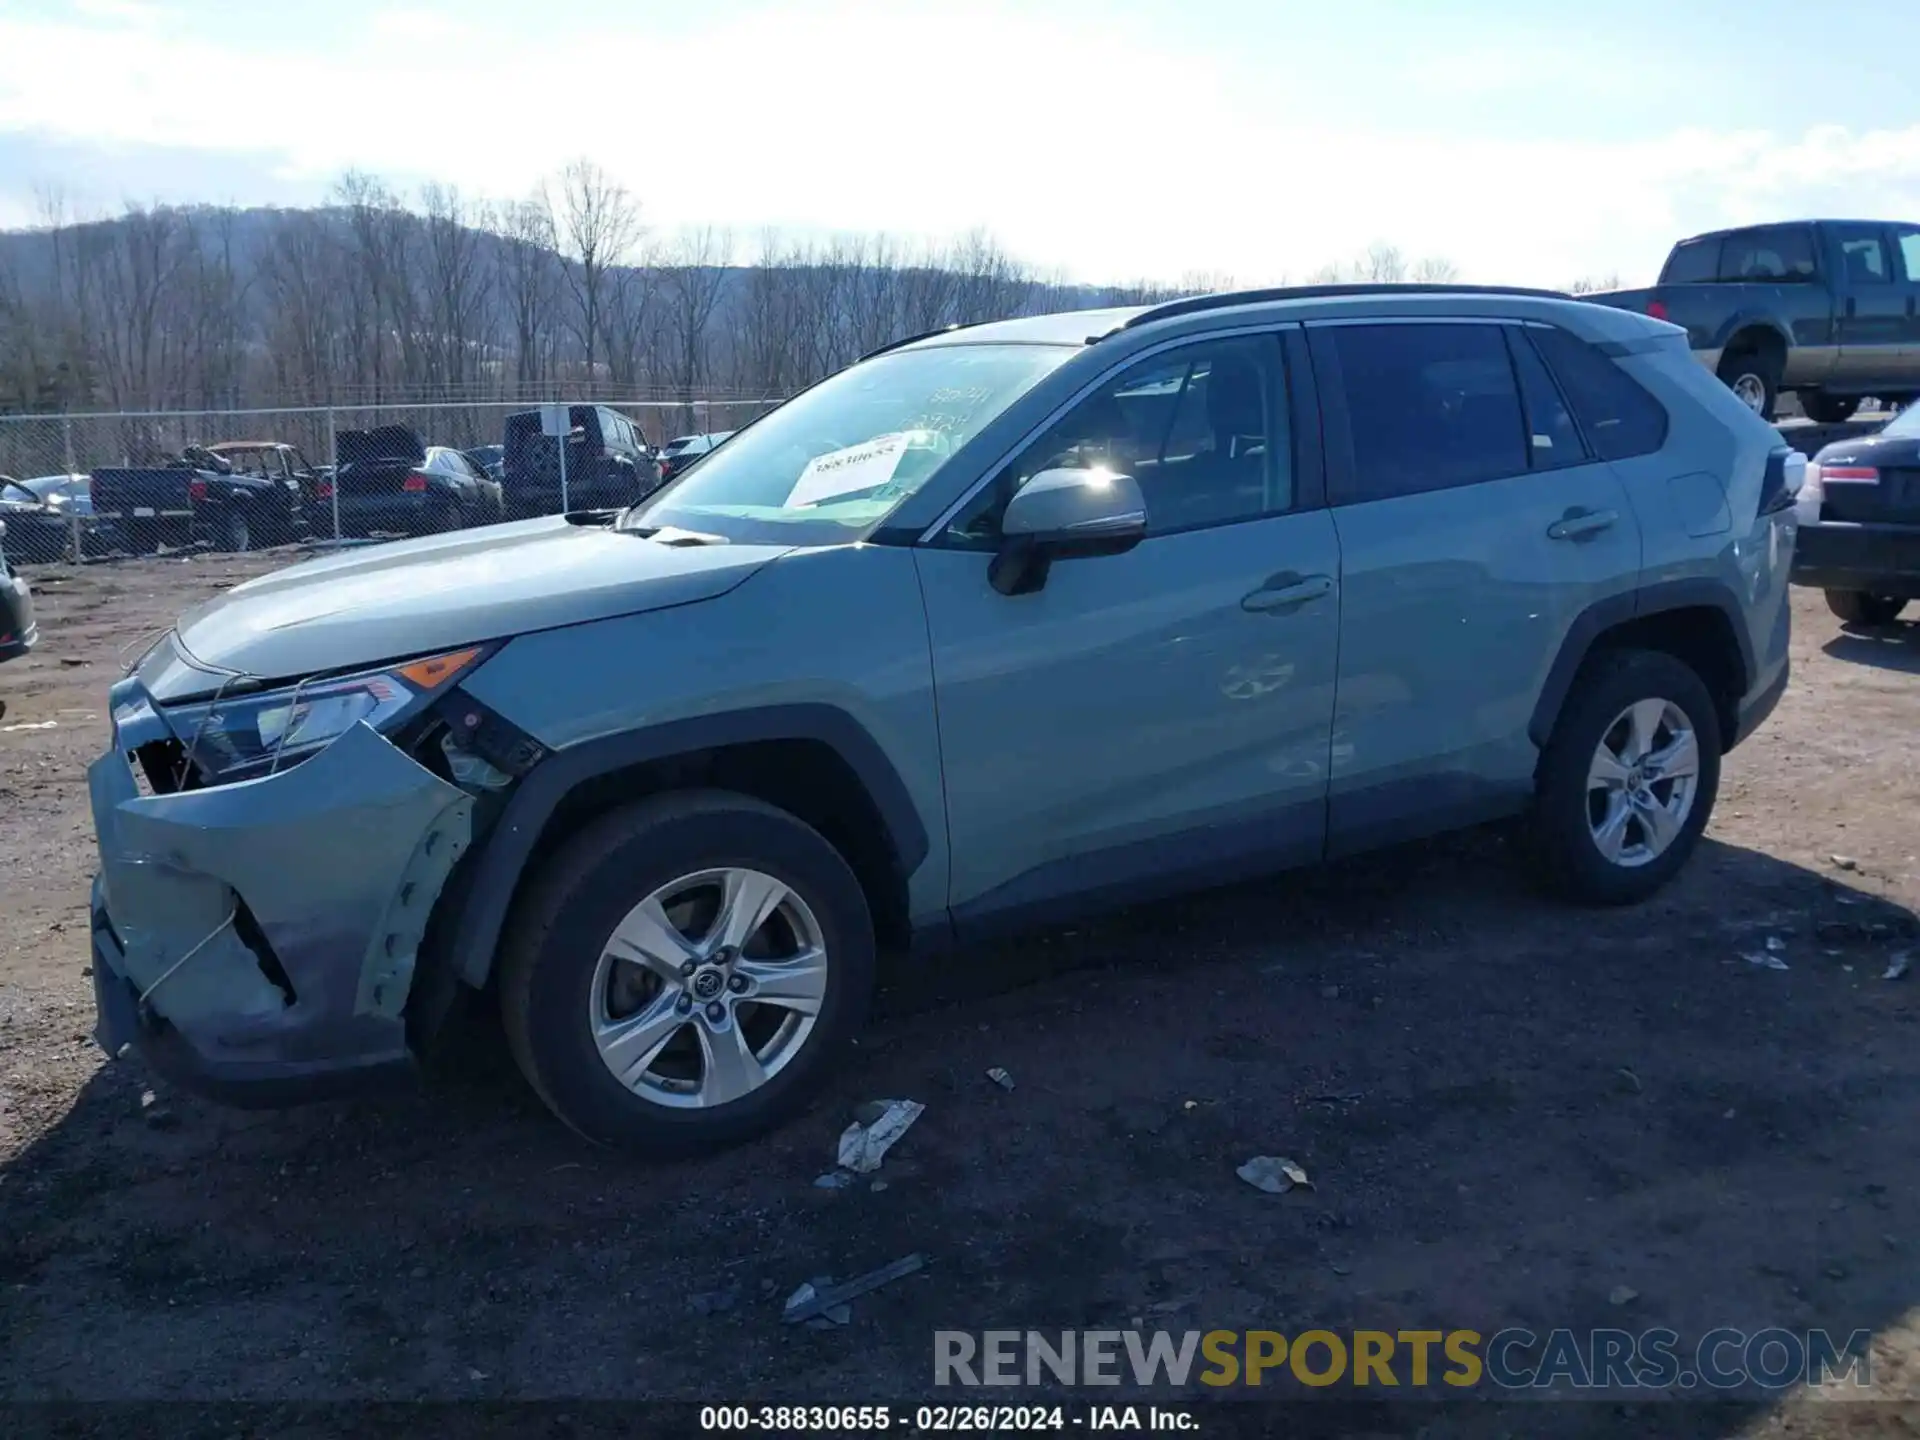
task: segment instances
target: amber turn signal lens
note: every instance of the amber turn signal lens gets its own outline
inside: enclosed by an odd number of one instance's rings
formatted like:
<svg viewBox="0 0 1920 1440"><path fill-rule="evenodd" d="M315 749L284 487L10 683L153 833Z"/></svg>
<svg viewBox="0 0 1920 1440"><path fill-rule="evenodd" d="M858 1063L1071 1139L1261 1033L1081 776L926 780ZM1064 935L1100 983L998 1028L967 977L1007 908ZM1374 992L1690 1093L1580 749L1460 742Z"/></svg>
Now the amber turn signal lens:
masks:
<svg viewBox="0 0 1920 1440"><path fill-rule="evenodd" d="M428 691L435 689L471 665L482 654L479 646L455 652L421 659L397 668L395 673L417 689Z"/></svg>

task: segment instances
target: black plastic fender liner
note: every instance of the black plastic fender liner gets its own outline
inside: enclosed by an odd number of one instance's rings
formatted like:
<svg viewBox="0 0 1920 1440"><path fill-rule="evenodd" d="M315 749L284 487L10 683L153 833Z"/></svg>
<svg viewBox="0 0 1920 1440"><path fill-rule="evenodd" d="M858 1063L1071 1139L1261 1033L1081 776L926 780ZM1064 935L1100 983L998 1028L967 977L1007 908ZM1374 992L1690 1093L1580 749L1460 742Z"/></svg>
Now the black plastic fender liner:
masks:
<svg viewBox="0 0 1920 1440"><path fill-rule="evenodd" d="M597 778L639 765L729 746L772 741L810 740L826 744L844 760L861 782L879 813L903 879L912 875L930 852L928 832L911 795L885 751L861 723L840 708L825 704L796 704L762 707L667 722L553 751L530 770L512 792L497 822L475 849L451 943L455 974L475 989L486 984L512 899L546 824L567 796Z"/></svg>
<svg viewBox="0 0 1920 1440"><path fill-rule="evenodd" d="M1719 610L1728 621L1740 652L1741 676L1738 698L1745 696L1757 669L1751 638L1738 595L1722 581L1701 577L1661 582L1600 600L1576 617L1547 676L1528 726L1529 737L1537 747L1545 748L1574 679L1595 643L1605 632L1621 624L1670 611L1705 607Z"/></svg>

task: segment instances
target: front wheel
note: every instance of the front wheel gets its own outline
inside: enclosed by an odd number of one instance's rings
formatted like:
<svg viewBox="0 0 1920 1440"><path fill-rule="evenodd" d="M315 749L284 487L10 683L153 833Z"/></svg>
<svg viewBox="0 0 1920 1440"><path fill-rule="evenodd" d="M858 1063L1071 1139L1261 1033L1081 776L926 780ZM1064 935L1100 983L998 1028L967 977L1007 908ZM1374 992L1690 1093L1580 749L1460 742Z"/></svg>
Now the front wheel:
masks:
<svg viewBox="0 0 1920 1440"><path fill-rule="evenodd" d="M1711 696L1693 668L1663 652L1622 650L1604 654L1584 668L1561 712L1537 771L1534 823L1537 858L1549 883L1567 897L1592 904L1617 905L1642 901L1666 884L1687 861L1708 821L1717 791L1722 743L1719 721Z"/></svg>
<svg viewBox="0 0 1920 1440"><path fill-rule="evenodd" d="M1816 391L1801 393L1798 398L1802 409L1808 418L1818 423L1829 424L1841 423L1851 418L1859 408L1861 401L1860 397L1831 395Z"/></svg>
<svg viewBox="0 0 1920 1440"><path fill-rule="evenodd" d="M650 799L594 821L554 854L515 913L502 949L501 1002L509 1044L528 1082L559 1117L590 1141L659 1157L707 1152L743 1142L783 1121L807 1104L864 1018L874 979L875 939L864 891L844 859L818 832L784 811L732 792L698 791Z"/></svg>
<svg viewBox="0 0 1920 1440"><path fill-rule="evenodd" d="M1823 593L1829 608L1843 623L1870 627L1888 624L1897 619L1907 602L1902 598L1861 591L1828 590Z"/></svg>

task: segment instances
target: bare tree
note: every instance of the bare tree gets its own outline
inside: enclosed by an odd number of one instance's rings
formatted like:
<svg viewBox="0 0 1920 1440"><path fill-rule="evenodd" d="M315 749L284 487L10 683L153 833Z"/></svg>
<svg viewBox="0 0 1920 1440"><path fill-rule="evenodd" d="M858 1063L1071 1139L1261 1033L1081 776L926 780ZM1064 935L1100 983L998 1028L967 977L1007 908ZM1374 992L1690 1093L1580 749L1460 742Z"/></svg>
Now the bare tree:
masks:
<svg viewBox="0 0 1920 1440"><path fill-rule="evenodd" d="M681 235L669 264L661 271L661 285L667 305L667 321L675 348L676 385L691 426L694 422L692 409L701 375L710 324L726 287L733 242L730 232L704 228Z"/></svg>
<svg viewBox="0 0 1920 1440"><path fill-rule="evenodd" d="M505 205L497 218L496 286L503 300L515 355L515 380L525 390L540 385L552 371L553 337L559 290L559 262L551 210L542 197L536 197Z"/></svg>
<svg viewBox="0 0 1920 1440"><path fill-rule="evenodd" d="M1410 276L1416 283L1437 285L1457 283L1460 277L1459 268L1450 261L1440 257L1426 257L1416 262Z"/></svg>
<svg viewBox="0 0 1920 1440"><path fill-rule="evenodd" d="M1622 288L1622 281L1618 272L1610 272L1604 275L1595 277L1583 277L1574 281L1568 288L1568 293L1577 296L1604 292Z"/></svg>
<svg viewBox="0 0 1920 1440"><path fill-rule="evenodd" d="M609 290L609 272L622 263L642 232L639 207L626 190L588 159L569 163L560 176L560 208L556 227L571 263L562 271L573 298L587 377L592 378Z"/></svg>
<svg viewBox="0 0 1920 1440"><path fill-rule="evenodd" d="M491 274L482 261L481 245L490 215L483 209L476 211L452 188L429 184L421 193L425 217L425 289L428 320L427 352L430 360L430 379L452 393L463 392L480 367L482 331L491 291Z"/></svg>

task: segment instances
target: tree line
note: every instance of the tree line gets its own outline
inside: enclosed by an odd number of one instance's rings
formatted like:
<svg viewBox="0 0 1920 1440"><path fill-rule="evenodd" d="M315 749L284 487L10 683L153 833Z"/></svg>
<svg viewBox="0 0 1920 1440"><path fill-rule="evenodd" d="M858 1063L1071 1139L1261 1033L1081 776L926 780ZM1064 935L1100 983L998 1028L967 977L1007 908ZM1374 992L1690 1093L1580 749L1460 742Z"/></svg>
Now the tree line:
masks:
<svg viewBox="0 0 1920 1440"><path fill-rule="evenodd" d="M698 227L663 237L649 233L638 200L596 164L577 160L521 200L490 202L432 183L407 196L365 172L343 175L326 204L302 210L129 204L115 217L76 217L58 195L43 195L40 225L0 236L0 412L123 411L536 399L568 392L629 400L776 400L894 339L954 324L1102 304L1146 303L1233 285L1217 273L1102 287L1066 283L1016 259L984 231L937 243L866 234L816 239ZM1380 243L1353 263L1326 267L1308 280L1453 281L1457 268Z"/></svg>

